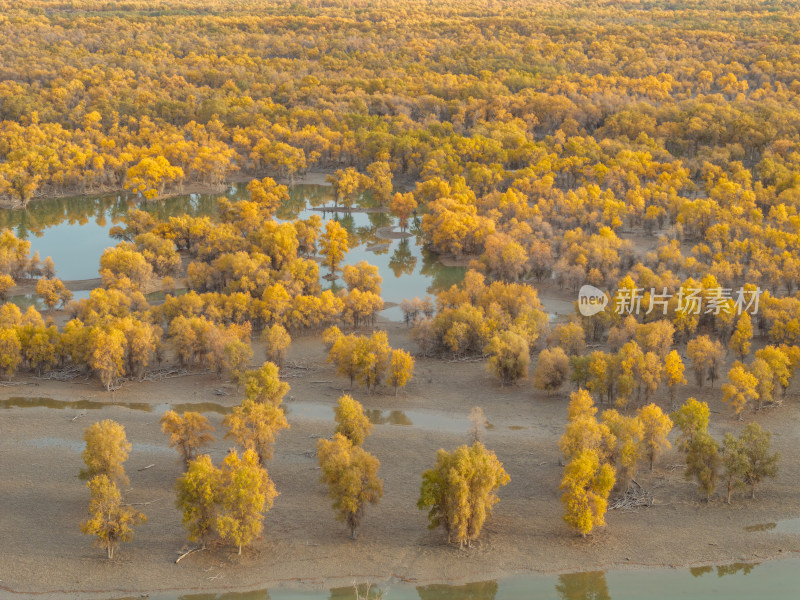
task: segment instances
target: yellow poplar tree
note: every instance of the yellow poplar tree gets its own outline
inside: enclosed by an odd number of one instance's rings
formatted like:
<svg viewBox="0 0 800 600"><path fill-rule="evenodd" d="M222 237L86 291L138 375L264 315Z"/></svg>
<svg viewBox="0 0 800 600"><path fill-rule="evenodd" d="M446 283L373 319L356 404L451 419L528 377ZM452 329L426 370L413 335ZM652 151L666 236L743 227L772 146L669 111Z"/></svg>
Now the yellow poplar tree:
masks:
<svg viewBox="0 0 800 600"><path fill-rule="evenodd" d="M267 361L258 369L246 371L239 376L239 383L244 386L245 397L258 403L267 403L278 407L281 403L283 398L290 389L290 385L279 380L279 369L277 365L271 362Z"/></svg>
<svg viewBox="0 0 800 600"><path fill-rule="evenodd" d="M578 532L584 537L596 527L605 525L608 497L615 483L615 472L612 466L601 461L597 451L587 449L579 452L566 466L563 479L560 487L564 492L561 499L565 509L564 520L570 527Z"/></svg>
<svg viewBox="0 0 800 600"><path fill-rule="evenodd" d="M750 315L746 312L742 312L735 329L729 341L729 348L734 351L737 357L742 360L749 354L753 335L753 329Z"/></svg>
<svg viewBox="0 0 800 600"><path fill-rule="evenodd" d="M345 522L350 529L350 538L354 539L368 503L377 504L383 494L382 480L377 476L380 464L377 458L367 452L340 433L336 433L332 440L319 440L317 453L321 472L321 481L327 484L334 509L337 513L337 519Z"/></svg>
<svg viewBox="0 0 800 600"><path fill-rule="evenodd" d="M345 394L339 398L337 406L334 410L337 427L335 433L341 434L352 442L356 447L362 445L364 441L371 433L374 427L363 411L363 406L349 395Z"/></svg>
<svg viewBox="0 0 800 600"><path fill-rule="evenodd" d="M487 363L487 370L495 375L500 380L502 385L509 384L527 377L530 358L529 346L524 337L512 331L504 331L491 338L484 351L491 355Z"/></svg>
<svg viewBox="0 0 800 600"><path fill-rule="evenodd" d="M267 356L268 360L280 367L283 363L288 349L291 343L291 337L285 328L278 324L274 324L269 328L265 329L262 335L262 339L266 345Z"/></svg>
<svg viewBox="0 0 800 600"><path fill-rule="evenodd" d="M611 444L608 458L610 463L616 465L617 481L621 490L626 489L636 474L637 467L642 455L642 445L644 434L644 428L641 420L635 417L622 415L618 411L611 409L603 412L601 416L602 423L607 426L611 435Z"/></svg>
<svg viewBox="0 0 800 600"><path fill-rule="evenodd" d="M598 456L605 457L616 442L607 424L598 422L596 418L597 409L591 397L587 391L581 389L571 394L568 410L568 419L565 431L559 442L559 447L566 460L570 460L585 450L591 450L597 452Z"/></svg>
<svg viewBox="0 0 800 600"><path fill-rule="evenodd" d="M115 550L121 542L131 541L133 534L133 527L146 521L146 516L130 507L122 505L120 493L115 483L105 475L97 475L86 484L90 492L89 518L79 526L84 534L97 536L97 545L106 548L108 558L113 559Z"/></svg>
<svg viewBox="0 0 800 600"><path fill-rule="evenodd" d="M678 386L685 385L687 381L684 375L685 369L684 365L677 351L673 350L665 357L663 376L669 390L671 404L674 403L675 391Z"/></svg>
<svg viewBox="0 0 800 600"><path fill-rule="evenodd" d="M246 450L240 457L235 450L227 455L220 470L219 485L219 506L215 525L218 533L222 539L229 540L238 547L238 554L262 532L264 515L272 506L274 499L278 494L266 471L259 463L259 458L254 450Z"/></svg>
<svg viewBox="0 0 800 600"><path fill-rule="evenodd" d="M213 464L209 455L201 455L189 463L186 471L177 481L175 487L177 496L176 501L176 508L181 511L183 524L191 541L201 542L204 549L208 537L214 529L216 517L216 503L219 492L220 478L220 471Z"/></svg>
<svg viewBox="0 0 800 600"><path fill-rule="evenodd" d="M120 330L113 328L107 331L100 327L92 327L89 332L88 339L88 364L99 376L108 392L119 377L124 374L125 336Z"/></svg>
<svg viewBox="0 0 800 600"><path fill-rule="evenodd" d="M326 229L320 238L320 242L323 259L323 264L330 269L331 274L335 273L349 248L349 236L347 231L336 221L327 221Z"/></svg>
<svg viewBox="0 0 800 600"><path fill-rule="evenodd" d="M748 403L758 400L759 396L757 389L758 383L758 379L743 365L737 361L728 373L728 382L722 386L723 396L722 400L730 405L737 416L741 419L741 413Z"/></svg>
<svg viewBox="0 0 800 600"><path fill-rule="evenodd" d="M127 460L131 445L127 440L124 427L120 424L112 420L104 420L95 423L85 430L83 436L86 446L81 455L87 468L81 470L78 476L82 479L87 480L99 475L104 475L113 481L127 484L129 480L125 474L123 463Z"/></svg>
<svg viewBox="0 0 800 600"><path fill-rule="evenodd" d="M645 453L648 459L651 471L652 471L654 460L663 449L669 449L671 446L667 436L674 425L668 415L664 414L660 407L652 403L641 408L637 412L637 419L641 422L643 429L643 435L642 440Z"/></svg>
<svg viewBox="0 0 800 600"><path fill-rule="evenodd" d="M707 403L698 401L694 398L690 396L681 407L681 408L672 414L671 418L676 427L678 427L681 432L676 442L676 446L684 452L688 450L692 443L695 436L703 433L707 433L709 423L710 411Z"/></svg>
<svg viewBox="0 0 800 600"><path fill-rule="evenodd" d="M169 446L178 450L184 463L187 468L195 456L197 449L215 440L209 432L214 431L207 418L199 413L188 411L180 415L176 411L171 410L164 413L160 421L162 432L169 437Z"/></svg>
<svg viewBox="0 0 800 600"><path fill-rule="evenodd" d="M5 371L6 379L11 379L16 371L17 368L22 360L22 348L18 333L15 329L4 327L0 329L0 367Z"/></svg>
<svg viewBox="0 0 800 600"><path fill-rule="evenodd" d="M412 356L404 350L401 349L397 350L393 350L391 354L387 379L387 383L395 388L395 397L397 397L398 389L405 386L409 382L413 376L414 368L414 360Z"/></svg>
<svg viewBox="0 0 800 600"><path fill-rule="evenodd" d="M457 541L462 548L465 543L469 546L478 538L483 525L498 501L497 490L509 482L510 478L493 451L487 450L481 442L477 441L471 447L463 445L451 453L441 449L437 452L436 466L423 473L420 495L417 505L420 510L428 510L429 528L434 529L442 525L448 533L448 542Z"/></svg>
<svg viewBox="0 0 800 600"><path fill-rule="evenodd" d="M283 409L270 403L259 403L249 399L245 399L240 406L234 408L232 413L224 417L223 424L229 429L225 436L235 439L238 444L247 450L252 450L256 452L262 465L273 456L273 445L276 435L283 429L289 428Z"/></svg>

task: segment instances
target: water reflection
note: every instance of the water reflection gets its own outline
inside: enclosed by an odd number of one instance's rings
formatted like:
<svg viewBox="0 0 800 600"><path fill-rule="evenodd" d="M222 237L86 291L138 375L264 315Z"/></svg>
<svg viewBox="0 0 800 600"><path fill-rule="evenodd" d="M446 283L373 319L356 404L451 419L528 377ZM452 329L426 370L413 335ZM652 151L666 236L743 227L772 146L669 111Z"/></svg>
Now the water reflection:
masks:
<svg viewBox="0 0 800 600"><path fill-rule="evenodd" d="M414 426L419 428L451 433L465 433L469 430L470 422L466 415L461 416L424 410L390 410L370 409L366 408L365 413L373 424L384 425ZM313 420L334 421L334 405L316 402L292 400L284 403L287 416Z"/></svg>
<svg viewBox="0 0 800 600"><path fill-rule="evenodd" d="M772 522L770 523L766 523L747 526L743 529L748 532L759 532L773 530L777 528L777 523Z"/></svg>
<svg viewBox="0 0 800 600"><path fill-rule="evenodd" d="M214 215L218 212L217 199L223 195L232 200L247 198L246 184L231 185L225 194L193 194L177 196L156 202L140 204L132 197L118 194L103 196L50 199L32 202L26 210L0 210L0 227L11 227L18 236L30 240L32 251L55 258L57 275L63 280L79 280L97 278L99 259L105 249L117 243L109 235L110 228L119 223L131 209L140 208L162 219L183 214L195 216ZM290 188L289 198L275 214L279 220L307 219L313 214L340 222L350 235L353 246L342 263L346 265L365 260L377 266L383 279L383 298L389 302L398 303L403 299L432 294L462 280L466 270L462 267L448 267L441 264L436 256L423 247L418 218L411 223L412 238L386 240L376 234L380 228L395 226L397 220L390 214L379 209L370 193L363 194L357 203L361 210L320 212L315 208L332 205L333 195L331 186L299 184ZM323 287L339 289L343 285L340 279L333 282L323 281ZM385 314L390 318L400 319L400 310L389 309ZM31 302L33 298L20 299L20 303Z"/></svg>
<svg viewBox="0 0 800 600"><path fill-rule="evenodd" d="M388 415L379 409L373 409L365 411L371 423L380 425L384 424L408 426L414 425L408 417L403 411L397 410L388 411Z"/></svg>
<svg viewBox="0 0 800 600"><path fill-rule="evenodd" d="M603 571L594 571L559 575L558 582L555 588L562 600L611 600L605 574Z"/></svg>
<svg viewBox="0 0 800 600"><path fill-rule="evenodd" d="M389 262L389 267L397 278L406 275L412 274L417 264L417 257L412 253L408 238L400 240Z"/></svg>
<svg viewBox="0 0 800 600"><path fill-rule="evenodd" d="M4 400L0 400L0 408L4 409L19 408L39 408L62 409L90 410L101 409L110 406L122 406L129 409L148 412L152 412L153 408L149 403L118 403L83 399L75 401L66 401L43 397L12 397Z"/></svg>
<svg viewBox="0 0 800 600"><path fill-rule="evenodd" d="M498 591L498 582L494 580L458 585L446 585L442 584L436 585L420 586L416 587L420 600L455 600L456 598L466 600L494 600Z"/></svg>
<svg viewBox="0 0 800 600"><path fill-rule="evenodd" d="M353 586L334 588L330 589L329 600L379 600L382 598L389 600L388 595L381 587L362 583L358 585L358 594L356 594L356 590Z"/></svg>
<svg viewBox="0 0 800 600"><path fill-rule="evenodd" d="M690 572L694 578L700 577L706 574L716 571L718 577L721 577L740 574L741 575L747 575L752 572L754 568L761 563L752 563L738 562L727 565L721 565L714 567L710 566L696 567L690 568Z"/></svg>
<svg viewBox="0 0 800 600"><path fill-rule="evenodd" d="M97 410L109 407L120 407L132 410L161 413L171 409L180 413L191 411L203 413L215 413L224 415L232 412L232 408L213 402L179 403L166 403L154 404L139 402L129 402L125 403L106 401L82 399L74 401L57 400L45 397L12 397L0 401L0 409L25 408L38 408L88 410Z"/></svg>
<svg viewBox="0 0 800 600"><path fill-rule="evenodd" d="M720 600L766 598L773 600L795 600L797 596L797 575L799 562L795 560L767 562L754 571L756 565L743 563L720 567L701 567L690 569L657 568L653 569L579 573L560 575L529 574L461 585L436 584L415 587L405 583L379 584L371 588L370 599L376 600L382 591L384 600L525 600L558 598L562 600L670 600L676 598L702 598L706 600ZM273 588L268 592L264 589L250 592L206 593L155 592L145 595L152 600L355 600L356 596L353 586L324 590L310 590ZM700 577L716 570L719 577ZM362 596L366 594L366 586L361 585Z"/></svg>
<svg viewBox="0 0 800 600"><path fill-rule="evenodd" d="M192 594L186 594L179 596L177 600L270 600L270 596L267 590L260 590L248 592L230 592L219 594L208 594L204 593Z"/></svg>

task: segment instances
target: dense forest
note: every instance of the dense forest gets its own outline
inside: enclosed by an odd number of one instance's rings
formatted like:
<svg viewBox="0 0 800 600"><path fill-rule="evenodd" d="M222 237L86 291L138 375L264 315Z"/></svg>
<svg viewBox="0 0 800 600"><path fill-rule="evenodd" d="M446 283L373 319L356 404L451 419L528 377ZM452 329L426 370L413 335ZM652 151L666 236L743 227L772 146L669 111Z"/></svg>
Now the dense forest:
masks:
<svg viewBox="0 0 800 600"><path fill-rule="evenodd" d="M800 359L800 5L789 2L427 2L150 1L0 1L0 199L35 214L36 198L125 190L148 203L188 190L218 190L233 178L249 182L247 199L219 199L214 217L131 210L99 264L102 286L78 302L56 277L53 262L30 255L30 246L7 229L0 235L0 294L31 278L52 316L6 304L0 310L0 365L9 379L18 371L73 370L95 374L108 390L167 362L233 377L249 391L237 417L268 420L263 448L242 433L242 462L234 452L217 475L213 464L185 455L187 472L223 480L239 469L259 474L277 432L286 425L278 400L259 401L247 382L262 375L274 385L291 336L320 332L338 374L371 392L384 385L395 393L413 378L415 356L390 346L385 333L372 330L383 303L377 267L341 264L353 240L339 223L319 216L280 223L273 217L290 196L286 185L311 170L328 174L337 210L352 211L364 196L399 219L401 237L410 225L432 252L469 268L463 282L429 299L409 299L401 305L421 360L483 358L502 386L532 377L534 387L547 395L573 383L563 439L565 521L584 536L601 524L613 489L624 496L640 462L652 470L676 424L687 472L707 499L724 483L731 492L776 476L778 456L769 453L770 435L755 423L720 443L708 433L709 407L684 393L689 369L697 389L722 379L720 395L737 419L783 402ZM436 467L424 474L419 506L461 544L472 544L509 474L476 438L474 445L438 455ZM354 535L365 504L379 502L378 461L338 429L336 437L319 445L320 466L332 497L354 463L371 483L354 510L341 512ZM608 291L609 309L593 314L574 313L551 328L536 290L544 282L574 292L586 283ZM454 513L443 472L482 465L490 477L469 518ZM267 374L249 368L255 332L268 350ZM97 469L94 496L114 496L113 473ZM144 294L155 286L167 292L164 302L150 304ZM276 493L264 472L262 510ZM659 240L646 253L636 246L634 236ZM346 289L322 287L341 271ZM218 522L219 534L244 545ZM194 510L199 499L184 498L184 508Z"/></svg>

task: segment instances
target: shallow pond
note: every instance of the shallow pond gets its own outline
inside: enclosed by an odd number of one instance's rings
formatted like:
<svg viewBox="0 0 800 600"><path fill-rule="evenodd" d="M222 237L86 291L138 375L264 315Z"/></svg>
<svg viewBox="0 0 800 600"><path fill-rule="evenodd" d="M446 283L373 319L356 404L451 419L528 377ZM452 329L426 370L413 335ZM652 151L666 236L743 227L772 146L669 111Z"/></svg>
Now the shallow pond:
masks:
<svg viewBox="0 0 800 600"><path fill-rule="evenodd" d="M796 599L800 578L798 568L800 561L790 560L755 564L739 563L717 567L705 567L690 569L666 569L588 572L558 575L539 575L515 576L463 585L437 585L415 586L403 583L392 583L373 586L374 591L383 591L383 600L537 600L541 599L568 600L672 600L676 598L691 598L695 600L750 600L767 597L773 600ZM146 596L151 600L353 600L355 595L352 587L319 591L308 591L276 589L222 594L180 593L156 593ZM768 582L769 595L764 594ZM371 594L370 599L379 597Z"/></svg>
<svg viewBox="0 0 800 600"><path fill-rule="evenodd" d="M0 228L12 228L16 235L31 242L31 252L38 252L41 258L51 256L55 262L58 277L64 280L84 280L98 277L99 258L106 248L118 242L109 237L109 229L118 224L129 211L139 207L163 218L178 214L214 215L217 209L217 197L226 196L232 199L245 198L247 194L244 184L237 184L220 194L188 194L156 202L139 204L132 198L121 195L92 196L41 200L33 201L26 210L0 210ZM383 280L382 296L387 302L398 303L405 298L422 297L459 282L464 276L465 268L441 265L437 257L424 249L415 222L409 226L414 235L408 238L387 240L377 237L379 228L396 226L396 218L386 212L369 212L319 211L324 206L333 207L332 187L320 185L299 184L290 187L290 198L275 215L279 220L304 219L313 214L339 221L349 232L353 246L344 259L344 264L355 264L363 259L378 267ZM13 301L24 307L38 302L33 295L13 297ZM384 316L398 320L403 317L398 306L384 310ZM332 282L322 279L323 287L337 289L343 286L341 279ZM370 197L366 194L359 203L367 209L374 209ZM75 292L75 298L88 296L88 292Z"/></svg>
<svg viewBox="0 0 800 600"><path fill-rule="evenodd" d="M460 415L421 410L385 410L365 408L365 413L372 424L381 425L412 426L423 429L453 433L467 433L471 426L467 413ZM314 402L296 401L288 401L283 404L289 418L296 417L307 419L334 422L334 406Z"/></svg>
<svg viewBox="0 0 800 600"><path fill-rule="evenodd" d="M97 410L110 407L117 407L146 412L162 413L168 410L174 410L180 413L191 411L203 413L210 413L227 414L232 412L232 408L213 402L173 403L152 404L144 402L118 402L82 399L75 401L58 400L45 397L11 397L7 399L0 400L0 409L26 408L72 409L81 411L90 410Z"/></svg>

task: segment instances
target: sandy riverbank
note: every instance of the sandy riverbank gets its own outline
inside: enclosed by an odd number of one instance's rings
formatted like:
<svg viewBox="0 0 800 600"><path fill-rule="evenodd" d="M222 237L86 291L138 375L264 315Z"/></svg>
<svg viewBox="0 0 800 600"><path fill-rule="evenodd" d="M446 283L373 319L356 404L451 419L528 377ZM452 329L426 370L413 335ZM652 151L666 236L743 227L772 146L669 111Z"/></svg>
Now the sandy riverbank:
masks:
<svg viewBox="0 0 800 600"><path fill-rule="evenodd" d="M608 526L585 541L571 533L562 522L558 488L562 472L557 445L565 419L567 393L549 396L534 391L529 382L501 389L479 363L418 360L416 378L397 400L392 393L354 393L367 409L408 411L412 425L379 425L364 446L380 459L385 495L380 505L369 509L357 540L350 542L345 526L335 521L313 455L317 438L333 432L332 407L347 384L325 364L322 343L308 336L293 342L290 359L310 368L284 370L292 389L287 400L291 430L281 433L269 472L281 494L266 518L265 535L240 557L226 547L197 553L173 564L186 542L171 488L181 468L158 428L159 410L146 412L141 403L210 403L231 407L240 400L233 386L206 374L125 385L112 398L122 406L94 409L0 408L0 591L57 596L70 592L83 598L171 590L201 591L251 589L276 585L324 587L349 584L354 580L399 580L417 583L479 580L523 572L559 572L617 567L676 566L763 560L800 551L800 536L744 531L746 526L799 516L800 506L796 492L800 470L794 441L800 420L796 398L758 416L783 455L779 479L765 483L757 500L738 497L730 507L717 498L707 505L683 476L680 454L672 450L660 458L653 473L643 472L636 479L655 494L655 506L631 512L613 511L607 515ZM512 477L476 548L465 551L446 545L441 531L427 531L425 514L415 507L422 471L431 466L438 447L451 448L466 441L466 415L475 404L483 407L492 428L485 433L485 444L495 450ZM88 494L76 475L81 464L82 432L89 423L108 417L123 423L133 447L127 466L132 485L124 494L128 502L140 503L149 520L111 563L77 528L85 513ZM0 398L17 396L111 401L96 381L66 383L28 379L24 385L3 388ZM711 399L714 434L741 428L717 400L718 392L690 388L685 393ZM386 323L393 346L412 347L404 326ZM219 462L231 444L219 435L209 452ZM222 414L209 411L210 420L220 433ZM138 411L123 407L124 403L140 403ZM214 389L223 389L231 395L217 396Z"/></svg>

